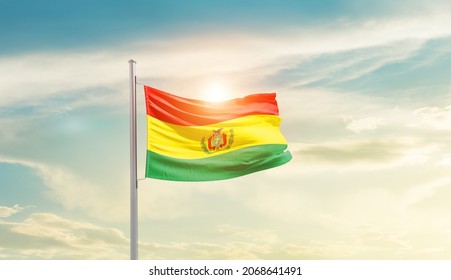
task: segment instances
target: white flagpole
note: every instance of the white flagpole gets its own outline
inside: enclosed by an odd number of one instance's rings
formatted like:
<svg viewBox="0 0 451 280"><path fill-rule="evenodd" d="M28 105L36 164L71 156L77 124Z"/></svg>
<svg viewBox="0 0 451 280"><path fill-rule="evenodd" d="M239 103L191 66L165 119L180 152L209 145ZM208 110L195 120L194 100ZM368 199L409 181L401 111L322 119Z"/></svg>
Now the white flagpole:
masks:
<svg viewBox="0 0 451 280"><path fill-rule="evenodd" d="M137 136L136 113L136 76L135 69L136 61L130 58L129 62L130 76L130 260L138 260L138 217L137 180Z"/></svg>

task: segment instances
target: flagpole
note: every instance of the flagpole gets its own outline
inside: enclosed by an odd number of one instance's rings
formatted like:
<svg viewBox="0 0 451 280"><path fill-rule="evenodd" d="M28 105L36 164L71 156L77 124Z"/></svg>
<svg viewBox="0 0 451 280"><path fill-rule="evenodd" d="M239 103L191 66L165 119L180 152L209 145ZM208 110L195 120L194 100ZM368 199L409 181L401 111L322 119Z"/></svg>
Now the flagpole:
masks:
<svg viewBox="0 0 451 280"><path fill-rule="evenodd" d="M130 58L129 62L130 76L130 260L138 260L138 213L137 184L137 136L136 113L136 76L135 69L136 61Z"/></svg>

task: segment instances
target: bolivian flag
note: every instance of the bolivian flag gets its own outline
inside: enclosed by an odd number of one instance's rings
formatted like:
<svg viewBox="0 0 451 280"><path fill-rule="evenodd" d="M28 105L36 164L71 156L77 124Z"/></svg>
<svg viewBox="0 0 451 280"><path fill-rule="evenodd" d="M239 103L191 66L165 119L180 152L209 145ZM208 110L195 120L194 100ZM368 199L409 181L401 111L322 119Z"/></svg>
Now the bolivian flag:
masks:
<svg viewBox="0 0 451 280"><path fill-rule="evenodd" d="M243 98L233 99L222 102L208 102L180 97L144 85L146 104L148 139L147 144L146 177L159 179L179 181L204 181L228 179L274 167L287 163L292 157L287 148L287 143L279 128L281 122L275 93L249 95Z"/></svg>

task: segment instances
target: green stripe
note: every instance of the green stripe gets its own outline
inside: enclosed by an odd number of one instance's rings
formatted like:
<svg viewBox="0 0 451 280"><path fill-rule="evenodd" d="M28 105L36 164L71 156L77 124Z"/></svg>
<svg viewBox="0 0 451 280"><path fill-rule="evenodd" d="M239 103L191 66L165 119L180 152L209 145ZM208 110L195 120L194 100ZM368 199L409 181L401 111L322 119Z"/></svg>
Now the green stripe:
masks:
<svg viewBox="0 0 451 280"><path fill-rule="evenodd" d="M291 160L292 156L290 152L286 150L288 145L282 144L271 144L265 145L254 146L207 158L195 159L181 159L164 156L147 150L146 177L151 178L176 181L207 181L228 179L271 168L284 164Z"/></svg>

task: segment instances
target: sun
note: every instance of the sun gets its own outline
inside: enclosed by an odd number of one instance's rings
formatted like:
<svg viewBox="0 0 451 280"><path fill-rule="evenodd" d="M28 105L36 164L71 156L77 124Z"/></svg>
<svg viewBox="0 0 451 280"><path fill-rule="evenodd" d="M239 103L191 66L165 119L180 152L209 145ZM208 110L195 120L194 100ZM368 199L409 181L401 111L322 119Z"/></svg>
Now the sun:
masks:
<svg viewBox="0 0 451 280"><path fill-rule="evenodd" d="M227 100L229 97L227 86L223 83L218 81L208 83L205 87L204 92L204 99L207 101L214 102L218 102Z"/></svg>

